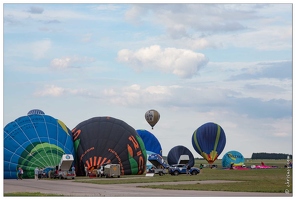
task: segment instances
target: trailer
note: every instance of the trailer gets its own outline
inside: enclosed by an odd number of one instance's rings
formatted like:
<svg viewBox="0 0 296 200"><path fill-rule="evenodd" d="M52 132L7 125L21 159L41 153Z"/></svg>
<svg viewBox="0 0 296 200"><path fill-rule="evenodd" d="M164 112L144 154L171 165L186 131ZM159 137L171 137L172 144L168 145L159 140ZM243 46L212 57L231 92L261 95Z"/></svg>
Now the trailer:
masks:
<svg viewBox="0 0 296 200"><path fill-rule="evenodd" d="M160 176L164 175L169 172L167 170L169 166L159 154L151 154L148 158L148 160L152 163L153 167L147 172L150 173L159 174Z"/></svg>
<svg viewBox="0 0 296 200"><path fill-rule="evenodd" d="M105 176L107 178L111 177L115 177L120 178L121 173L120 170L120 165L118 164L107 164L101 167L103 167L103 168L101 172L101 176Z"/></svg>
<svg viewBox="0 0 296 200"><path fill-rule="evenodd" d="M73 163L74 159L73 155L71 154L64 154L62 157L60 162L56 170L57 170L54 175L54 178L65 179L74 179L76 175L75 176L75 172L72 172L71 167Z"/></svg>

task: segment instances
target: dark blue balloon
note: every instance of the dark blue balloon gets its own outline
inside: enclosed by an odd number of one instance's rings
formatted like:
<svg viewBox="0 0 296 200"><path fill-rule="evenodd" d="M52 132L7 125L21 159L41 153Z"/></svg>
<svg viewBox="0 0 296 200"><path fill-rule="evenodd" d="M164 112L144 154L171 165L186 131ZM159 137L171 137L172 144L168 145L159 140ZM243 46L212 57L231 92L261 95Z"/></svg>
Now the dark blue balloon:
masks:
<svg viewBox="0 0 296 200"><path fill-rule="evenodd" d="M181 155L188 155L189 157L189 162L188 162L191 167L193 167L195 163L194 157L190 150L186 147L181 145L177 146L176 146L171 149L168 154L167 159L169 165L178 164L179 159Z"/></svg>
<svg viewBox="0 0 296 200"><path fill-rule="evenodd" d="M224 131L221 126L217 124L212 122L209 122L204 124L194 131L193 135L192 136L192 144L197 153L198 153L211 164L216 160L223 150L225 146L226 142L226 136Z"/></svg>

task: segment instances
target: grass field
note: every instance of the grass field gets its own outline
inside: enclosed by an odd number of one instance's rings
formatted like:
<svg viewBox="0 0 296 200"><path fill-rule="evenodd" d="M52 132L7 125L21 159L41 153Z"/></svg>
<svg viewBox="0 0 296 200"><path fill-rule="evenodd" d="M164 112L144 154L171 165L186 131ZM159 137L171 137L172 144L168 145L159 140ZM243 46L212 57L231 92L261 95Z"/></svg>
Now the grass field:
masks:
<svg viewBox="0 0 296 200"><path fill-rule="evenodd" d="M207 167L202 169L201 173L195 176L180 175L176 176L166 175L162 176L156 175L152 177L145 177L145 175L129 175L123 176L119 179L104 179L100 178L88 179L80 179L77 177L76 181L98 184L119 184L140 183L163 182L165 183L161 185L154 185L140 186L142 187L173 190L196 190L219 191L249 192L261 192L276 193L293 192L292 187L292 169L283 168L287 161L285 160L250 160L245 162L246 166L259 165L262 161L267 165L278 166L278 169L260 169L238 170L226 170L221 168L221 161L218 160L214 163L218 165L218 169L211 169ZM165 182L192 181L204 181L207 180L224 180L237 181L239 182L228 183L206 184L188 184L166 185ZM203 160L197 160L195 166L198 167L200 163L206 164Z"/></svg>
<svg viewBox="0 0 296 200"><path fill-rule="evenodd" d="M76 177L75 181L80 182L84 182L96 184L119 184L142 183L154 183L164 182L160 185L151 185L137 186L140 187L173 190L190 190L213 191L251 192L281 193L293 193L292 181L293 179L292 169L283 168L287 164L286 160L256 160L246 159L244 164L248 167L252 165L260 165L261 161L262 161L266 164L264 165L277 166L279 167L275 169L260 169L238 170L226 170L221 168L221 160L217 160L214 164L218 165L218 168L214 169L206 168L202 169L200 174L193 176L184 175L172 176L167 174L163 176L156 175L152 177L147 177L144 175L125 175L118 178L96 178ZM165 182L193 181L205 181L207 180L223 180L236 181L229 183L216 183L206 184L202 183L192 184L182 184L170 185ZM36 194L27 193L17 194L11 193L13 194L4 194L4 196L52 196L50 195L40 193ZM195 160L195 167L199 167L200 163L206 164L204 160ZM57 179L48 179L51 181L62 181Z"/></svg>

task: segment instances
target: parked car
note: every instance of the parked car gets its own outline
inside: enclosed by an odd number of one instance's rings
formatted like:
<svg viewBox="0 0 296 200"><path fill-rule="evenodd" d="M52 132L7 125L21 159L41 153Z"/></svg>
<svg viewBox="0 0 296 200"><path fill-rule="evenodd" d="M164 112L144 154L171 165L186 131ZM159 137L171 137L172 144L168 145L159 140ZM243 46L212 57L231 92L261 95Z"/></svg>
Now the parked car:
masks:
<svg viewBox="0 0 296 200"><path fill-rule="evenodd" d="M169 174L173 175L186 174L187 172L187 165L185 164L174 164L173 166L172 164L170 168L169 166ZM192 166L189 172L192 175L196 175L200 173L200 169L193 167Z"/></svg>

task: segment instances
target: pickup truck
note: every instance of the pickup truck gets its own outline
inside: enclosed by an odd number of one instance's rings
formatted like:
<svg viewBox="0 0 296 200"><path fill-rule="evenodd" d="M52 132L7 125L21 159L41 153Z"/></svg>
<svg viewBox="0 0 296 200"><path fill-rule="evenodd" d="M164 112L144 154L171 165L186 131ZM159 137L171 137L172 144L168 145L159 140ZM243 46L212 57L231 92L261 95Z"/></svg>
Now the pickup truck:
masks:
<svg viewBox="0 0 296 200"><path fill-rule="evenodd" d="M173 166L172 164L170 168L169 166L169 174L173 175L186 174L187 170L186 167L187 169L187 165L185 164L174 164ZM192 175L196 175L200 173L200 169L193 167L192 166L189 172Z"/></svg>

